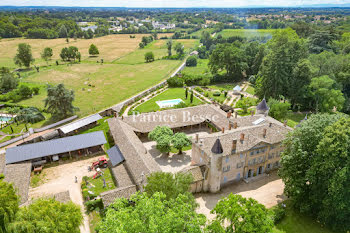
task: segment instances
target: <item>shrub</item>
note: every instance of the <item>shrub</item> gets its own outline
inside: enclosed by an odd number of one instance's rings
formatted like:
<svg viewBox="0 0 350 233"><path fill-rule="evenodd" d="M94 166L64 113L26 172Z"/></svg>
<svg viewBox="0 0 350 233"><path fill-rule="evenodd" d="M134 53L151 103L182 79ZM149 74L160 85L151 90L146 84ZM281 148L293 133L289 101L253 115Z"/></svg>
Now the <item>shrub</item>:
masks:
<svg viewBox="0 0 350 233"><path fill-rule="evenodd" d="M203 89L199 87L196 87L194 88L197 92L202 93L203 91Z"/></svg>
<svg viewBox="0 0 350 233"><path fill-rule="evenodd" d="M97 200L92 200L85 202L85 205L88 212L91 212L95 210L100 210L104 208L103 205L102 199L95 199Z"/></svg>
<svg viewBox="0 0 350 233"><path fill-rule="evenodd" d="M5 177L3 173L0 173L0 180L4 179L4 177Z"/></svg>
<svg viewBox="0 0 350 233"><path fill-rule="evenodd" d="M175 108L185 108L189 106L184 102L181 102L179 103L178 104L173 107Z"/></svg>
<svg viewBox="0 0 350 233"><path fill-rule="evenodd" d="M34 95L38 95L40 90L40 88L38 87L34 87L33 86L32 91L34 94Z"/></svg>
<svg viewBox="0 0 350 233"><path fill-rule="evenodd" d="M197 66L197 58L194 56L190 56L186 61L186 66L190 67L194 67Z"/></svg>
<svg viewBox="0 0 350 233"><path fill-rule="evenodd" d="M275 206L272 208L271 209L272 215L273 213L273 219L275 224L279 223L284 217L285 217L286 213L285 207L280 203L279 204Z"/></svg>
<svg viewBox="0 0 350 233"><path fill-rule="evenodd" d="M183 87L184 82L183 81L182 79L177 76L176 76L169 78L167 81L167 82L170 88L171 87Z"/></svg>
<svg viewBox="0 0 350 233"><path fill-rule="evenodd" d="M222 94L218 91L217 91L213 93L213 96L220 96Z"/></svg>
<svg viewBox="0 0 350 233"><path fill-rule="evenodd" d="M140 41L139 46L141 49L145 47L145 45L142 41L141 43Z"/></svg>
<svg viewBox="0 0 350 233"><path fill-rule="evenodd" d="M197 85L201 86L205 86L209 85L211 81L211 77L212 77L210 74L194 75L185 74L183 78L186 85L189 86Z"/></svg>

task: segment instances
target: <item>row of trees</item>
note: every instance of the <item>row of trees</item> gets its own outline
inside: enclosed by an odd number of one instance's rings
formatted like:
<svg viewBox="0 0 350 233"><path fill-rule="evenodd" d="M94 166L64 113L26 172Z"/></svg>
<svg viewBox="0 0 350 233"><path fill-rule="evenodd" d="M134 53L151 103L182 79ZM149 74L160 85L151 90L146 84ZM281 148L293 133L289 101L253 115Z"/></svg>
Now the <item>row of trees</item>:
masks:
<svg viewBox="0 0 350 233"><path fill-rule="evenodd" d="M106 215L96 230L101 233L110 232L170 232L174 233L179 232L199 233L204 232L212 233L225 232L240 232L244 233L257 232L271 232L274 224L273 214L255 200L250 198L246 199L239 195L235 195L231 194L227 197L220 200L211 212L217 216L207 224L207 218L202 214L196 213L197 204L192 194L188 192L191 183L193 179L192 175L180 173L175 174L158 172L150 174L147 178L148 181L143 193L136 193L128 200L124 198L118 199L107 209Z"/></svg>

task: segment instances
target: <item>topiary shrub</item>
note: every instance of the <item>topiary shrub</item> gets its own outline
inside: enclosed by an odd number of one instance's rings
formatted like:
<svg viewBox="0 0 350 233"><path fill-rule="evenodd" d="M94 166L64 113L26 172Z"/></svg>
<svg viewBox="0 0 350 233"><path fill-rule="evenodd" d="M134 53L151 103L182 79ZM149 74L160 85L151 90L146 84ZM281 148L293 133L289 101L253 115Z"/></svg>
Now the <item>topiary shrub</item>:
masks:
<svg viewBox="0 0 350 233"><path fill-rule="evenodd" d="M213 93L213 96L220 96L222 94L218 91L217 91Z"/></svg>
<svg viewBox="0 0 350 233"><path fill-rule="evenodd" d="M194 67L197 66L197 58L194 56L190 56L186 61L186 66L190 67Z"/></svg>

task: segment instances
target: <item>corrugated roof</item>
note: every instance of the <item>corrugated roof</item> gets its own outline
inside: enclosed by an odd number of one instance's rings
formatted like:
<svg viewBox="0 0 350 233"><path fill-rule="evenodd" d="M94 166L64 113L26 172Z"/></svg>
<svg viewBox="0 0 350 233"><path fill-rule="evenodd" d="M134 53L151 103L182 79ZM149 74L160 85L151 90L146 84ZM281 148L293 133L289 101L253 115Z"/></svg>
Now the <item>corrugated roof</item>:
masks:
<svg viewBox="0 0 350 233"><path fill-rule="evenodd" d="M107 151L107 153L111 162L113 167L119 164L124 161L125 161L125 159L122 153L117 145L114 146Z"/></svg>
<svg viewBox="0 0 350 233"><path fill-rule="evenodd" d="M102 118L99 114L95 114L90 116L79 120L61 127L59 129L65 134L66 134L73 131L90 124L97 121L98 120L102 119Z"/></svg>
<svg viewBox="0 0 350 233"><path fill-rule="evenodd" d="M15 163L34 159L39 158L46 156L58 154L90 147L101 145L107 142L104 135L103 130L95 132L73 136L57 139L35 143L9 148L6 151L6 164Z"/></svg>

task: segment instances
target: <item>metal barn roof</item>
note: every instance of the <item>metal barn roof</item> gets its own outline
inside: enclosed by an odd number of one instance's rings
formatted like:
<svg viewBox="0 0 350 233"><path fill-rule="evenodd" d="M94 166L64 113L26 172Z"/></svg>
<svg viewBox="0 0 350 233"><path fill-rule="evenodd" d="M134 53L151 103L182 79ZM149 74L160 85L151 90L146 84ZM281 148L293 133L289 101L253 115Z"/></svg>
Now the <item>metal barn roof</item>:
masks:
<svg viewBox="0 0 350 233"><path fill-rule="evenodd" d="M59 129L65 134L66 134L73 131L90 124L97 121L98 120L102 119L102 118L99 114L95 114L90 116L79 120L61 127Z"/></svg>
<svg viewBox="0 0 350 233"><path fill-rule="evenodd" d="M119 164L124 161L125 161L125 159L122 153L117 145L114 146L107 151L107 153L111 162L113 167Z"/></svg>
<svg viewBox="0 0 350 233"><path fill-rule="evenodd" d="M39 158L51 155L54 155L91 147L105 144L107 142L104 135L103 130L95 132L73 136L46 141L8 148L6 151L6 164L21 162Z"/></svg>

